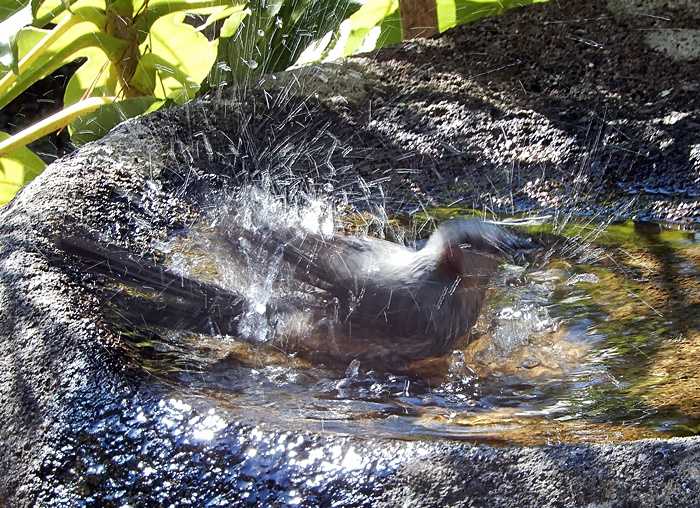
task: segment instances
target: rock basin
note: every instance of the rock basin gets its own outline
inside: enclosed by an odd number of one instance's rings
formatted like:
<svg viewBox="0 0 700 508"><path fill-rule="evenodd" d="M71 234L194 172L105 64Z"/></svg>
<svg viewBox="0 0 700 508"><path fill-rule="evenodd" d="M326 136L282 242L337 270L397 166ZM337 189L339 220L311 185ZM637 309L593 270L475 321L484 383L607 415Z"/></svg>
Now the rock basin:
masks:
<svg viewBox="0 0 700 508"><path fill-rule="evenodd" d="M419 41L377 55L302 72L301 88L286 88L284 75L268 86L280 103L267 103L263 94L237 102L235 93L227 92L173 110L126 122L109 135L54 164L0 213L0 498L10 506L143 505L468 505L513 506L693 504L698 490L700 449L696 437L625 441L634 437L591 427L590 439L575 443L546 434L539 446L481 446L452 440L378 438L372 430L352 432L267 423L263 406L243 418L219 399L182 389L126 360L125 338L104 317L90 282L68 264L58 262L52 240L73 228L91 229L142 253L192 226L206 209L208 197L271 168L294 167L294 178L309 178L320 188L344 189L358 206L381 185L389 212L411 212L415 204L452 204L511 213L514 209L605 218L642 217L694 225L698 222L696 137L692 127L698 125L697 60L673 61L666 53L654 51L629 27L663 29L661 20L647 16L597 18L608 9L604 1L537 6L432 41ZM661 403L677 407L693 389L694 365L679 351L690 351L697 338L692 329L683 338L692 347L681 350L667 347L652 361L651 372L660 376L674 364L676 379L657 394ZM568 59L590 56L593 66L571 67ZM478 40L489 56L470 56ZM503 61L520 62L507 70L497 70ZM607 67L611 62L623 62L617 75ZM525 93L512 86L520 79ZM580 41L598 41L604 49Z"/></svg>

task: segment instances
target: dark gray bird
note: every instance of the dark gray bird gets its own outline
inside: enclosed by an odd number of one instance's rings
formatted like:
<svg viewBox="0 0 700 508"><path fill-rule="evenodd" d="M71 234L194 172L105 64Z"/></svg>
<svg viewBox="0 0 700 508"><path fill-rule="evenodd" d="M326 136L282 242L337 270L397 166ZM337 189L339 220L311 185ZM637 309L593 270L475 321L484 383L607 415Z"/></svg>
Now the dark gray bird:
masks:
<svg viewBox="0 0 700 508"><path fill-rule="evenodd" d="M433 233L423 247L417 250L376 238L335 234L331 239L309 233L301 234L291 229L247 230L228 232L225 236L233 256L244 248L257 249L258 255L281 255L294 281L307 296L302 300L282 297L271 302L265 310L273 331L271 339L275 345L289 351L301 352L314 359L346 361L357 358L367 363L388 366L451 352L459 338L467 337L480 312L488 283L503 259L532 246L531 242L496 225L475 220L458 219L445 222ZM119 251L112 246L68 238L60 243L65 252L77 255L90 269L136 288L154 293L158 298L146 301L122 299L120 313L137 323L176 329L205 330L240 336L240 318L248 307L245 297L228 290L175 274L157 263Z"/></svg>

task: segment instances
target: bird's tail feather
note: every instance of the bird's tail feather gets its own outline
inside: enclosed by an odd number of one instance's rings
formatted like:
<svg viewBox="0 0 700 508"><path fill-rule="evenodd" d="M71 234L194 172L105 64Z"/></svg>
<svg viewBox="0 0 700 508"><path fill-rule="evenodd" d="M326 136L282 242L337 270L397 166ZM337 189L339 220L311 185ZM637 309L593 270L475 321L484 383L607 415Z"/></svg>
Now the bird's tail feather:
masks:
<svg viewBox="0 0 700 508"><path fill-rule="evenodd" d="M185 329L204 332L233 333L238 317L245 311L246 301L241 295L213 284L202 282L176 273L162 265L144 256L136 256L113 244L74 236L59 239L58 246L61 250L74 258L85 272L104 276L117 283L136 289L136 293L117 290L110 292L107 301L118 314L134 324L166 327L173 329Z"/></svg>

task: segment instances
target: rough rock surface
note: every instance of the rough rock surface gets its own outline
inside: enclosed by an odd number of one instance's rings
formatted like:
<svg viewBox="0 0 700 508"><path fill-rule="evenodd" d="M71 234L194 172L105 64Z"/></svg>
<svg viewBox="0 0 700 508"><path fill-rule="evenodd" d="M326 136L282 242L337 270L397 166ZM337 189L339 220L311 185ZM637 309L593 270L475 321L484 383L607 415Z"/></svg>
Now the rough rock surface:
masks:
<svg viewBox="0 0 700 508"><path fill-rule="evenodd" d="M499 210L552 207L575 209L579 213L618 212L627 216L693 223L700 219L700 59L693 53L700 23L696 6L653 2L612 2L610 12L603 1L535 6L448 33L437 39L409 43L400 48L381 51L371 57L352 59L351 66L372 79L353 114L362 133L372 132L381 140L386 159L374 161L375 166L399 169L427 198ZM333 90L312 72L310 88L318 82L324 96ZM350 79L346 96L358 98L356 82ZM346 71L340 79L325 77L334 85L346 85Z"/></svg>
<svg viewBox="0 0 700 508"><path fill-rule="evenodd" d="M580 0L542 5L449 33L436 40L416 42L317 72L332 75L327 83L314 83L314 73L305 73L306 90L317 89L321 100L298 101L259 94L239 103L233 99L205 100L123 124L106 137L55 163L0 213L0 470L0 502L10 506L220 506L252 504L459 506L551 506L694 505L700 488L700 443L693 438L606 445L557 445L534 448L501 448L444 442L409 443L301 432L240 422L212 399L186 396L132 364L125 341L103 316L86 280L52 247L54 238L71 230L91 230L138 251L188 225L207 205L207 196L271 169L282 184L306 174L320 185L346 183L361 203L362 189L381 182L396 199L393 206L407 208L420 201L459 199L478 208L569 207L583 213L600 211L697 222L700 189L699 100L700 66L696 60L679 63L649 49L641 37L646 29L697 28L697 18L664 8L666 19L652 16L615 17L603 3Z"/></svg>

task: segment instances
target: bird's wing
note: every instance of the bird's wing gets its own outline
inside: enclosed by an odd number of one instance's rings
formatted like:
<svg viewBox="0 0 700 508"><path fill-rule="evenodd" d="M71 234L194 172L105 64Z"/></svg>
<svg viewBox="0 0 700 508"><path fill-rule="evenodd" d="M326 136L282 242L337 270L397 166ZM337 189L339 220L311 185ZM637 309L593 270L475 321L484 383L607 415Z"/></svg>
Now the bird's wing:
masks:
<svg viewBox="0 0 700 508"><path fill-rule="evenodd" d="M256 231L247 230L238 232L239 236L246 239L251 246L262 249L269 254L278 253L287 264L294 268L296 277L301 281L325 290L337 297L345 297L348 291L357 293L367 286L373 286L385 276L388 271L397 272L395 265L403 263L414 252L404 247L387 241L369 237L359 237L336 234L328 239L316 233L293 231L288 229L276 228Z"/></svg>

